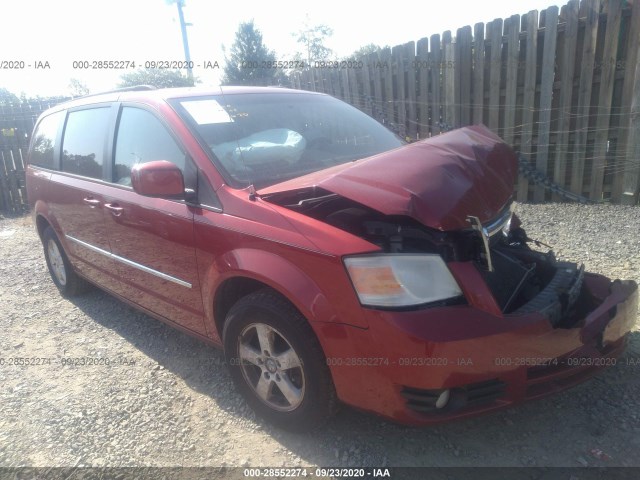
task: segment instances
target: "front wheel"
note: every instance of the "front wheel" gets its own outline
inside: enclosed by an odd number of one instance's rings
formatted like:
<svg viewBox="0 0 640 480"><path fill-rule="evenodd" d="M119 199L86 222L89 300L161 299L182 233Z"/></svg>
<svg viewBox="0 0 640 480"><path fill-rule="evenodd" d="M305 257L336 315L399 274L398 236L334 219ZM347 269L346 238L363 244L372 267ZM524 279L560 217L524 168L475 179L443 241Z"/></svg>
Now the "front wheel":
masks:
<svg viewBox="0 0 640 480"><path fill-rule="evenodd" d="M63 296L69 297L74 296L86 291L88 284L85 280L77 275L73 269L53 229L49 226L44 230L42 239L46 261L52 280Z"/></svg>
<svg viewBox="0 0 640 480"><path fill-rule="evenodd" d="M278 426L289 430L302 431L318 426L334 413L337 401L335 391L323 352L313 331L304 317L292 305L279 295L269 290L261 290L245 297L233 306L227 317L223 334L226 358L235 384L251 406L258 414Z"/></svg>

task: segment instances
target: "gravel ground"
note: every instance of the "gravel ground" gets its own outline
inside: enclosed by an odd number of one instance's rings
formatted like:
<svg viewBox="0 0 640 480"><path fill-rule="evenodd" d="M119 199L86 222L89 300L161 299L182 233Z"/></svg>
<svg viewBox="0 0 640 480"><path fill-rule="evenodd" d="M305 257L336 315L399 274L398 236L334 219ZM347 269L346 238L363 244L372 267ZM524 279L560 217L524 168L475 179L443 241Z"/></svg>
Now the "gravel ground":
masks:
<svg viewBox="0 0 640 480"><path fill-rule="evenodd" d="M39 240L29 217L14 219L0 219L0 358L31 357L46 359L45 364L25 366L0 365L0 466L301 466L640 466L640 375L640 332L633 332L629 349L618 364L586 383L561 394L491 415L429 428L407 428L346 408L323 430L309 434L289 434L258 421L235 392L219 352L136 311L97 289L71 302L60 297L48 275ZM640 282L640 210L635 207L552 205L518 205L517 211L531 236L553 246L561 258L584 262L589 270ZM62 365L62 359L74 357L100 358L98 365Z"/></svg>

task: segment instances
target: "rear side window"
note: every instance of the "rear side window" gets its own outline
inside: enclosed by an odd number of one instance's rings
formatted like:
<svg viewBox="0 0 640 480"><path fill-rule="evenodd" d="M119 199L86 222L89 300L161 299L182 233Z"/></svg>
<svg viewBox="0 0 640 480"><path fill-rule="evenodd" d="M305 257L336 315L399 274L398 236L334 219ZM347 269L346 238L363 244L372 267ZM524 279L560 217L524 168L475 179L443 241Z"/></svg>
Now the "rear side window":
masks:
<svg viewBox="0 0 640 480"><path fill-rule="evenodd" d="M121 113L116 140L114 175L113 181L119 184L129 186L131 185L130 174L134 165L158 160L166 160L172 162L184 172L185 168L185 154L162 123L152 114L145 110L133 107L124 107Z"/></svg>
<svg viewBox="0 0 640 480"><path fill-rule="evenodd" d="M40 122L34 134L33 147L30 156L30 162L31 164L47 168L54 168L54 153L57 134L60 123L64 117L64 112L57 112L43 118Z"/></svg>
<svg viewBox="0 0 640 480"><path fill-rule="evenodd" d="M110 108L106 107L69 112L63 140L62 171L99 179L103 178L102 171L104 160L105 139L107 134L110 115Z"/></svg>

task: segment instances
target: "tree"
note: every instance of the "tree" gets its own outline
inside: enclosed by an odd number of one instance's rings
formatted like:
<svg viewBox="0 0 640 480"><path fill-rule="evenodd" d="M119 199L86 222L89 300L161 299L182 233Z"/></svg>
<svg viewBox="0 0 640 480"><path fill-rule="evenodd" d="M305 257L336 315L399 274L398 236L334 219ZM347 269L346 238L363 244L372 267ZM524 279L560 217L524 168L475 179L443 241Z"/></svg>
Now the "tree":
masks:
<svg viewBox="0 0 640 480"><path fill-rule="evenodd" d="M69 82L68 87L72 97L78 97L88 95L90 92L87 86L77 78L71 78Z"/></svg>
<svg viewBox="0 0 640 480"><path fill-rule="evenodd" d="M346 58L349 60L359 60L373 53L377 53L388 47L381 47L372 43L370 43L358 49Z"/></svg>
<svg viewBox="0 0 640 480"><path fill-rule="evenodd" d="M333 30L329 27L323 24L311 25L307 15L303 28L293 35L297 37L297 42L304 47L304 52L300 55L305 58L310 67L314 61L327 60L333 54L332 50L324 45L325 40L333 34Z"/></svg>
<svg viewBox="0 0 640 480"><path fill-rule="evenodd" d="M225 51L225 64L222 84L249 85L272 85L278 83L278 68L268 68L269 64L275 62L276 58L275 53L264 46L262 34L255 26L253 20L240 24L236 33L234 42L230 49L230 54L228 58Z"/></svg>
<svg viewBox="0 0 640 480"><path fill-rule="evenodd" d="M14 94L9 91L5 88L0 88L0 105L3 105L16 104L20 103L20 99Z"/></svg>
<svg viewBox="0 0 640 480"><path fill-rule="evenodd" d="M121 80L118 87L128 87L140 85L150 85L159 88L164 88L187 87L194 86L195 81L190 79L179 70L159 69L148 68L146 69L139 69L130 73L126 73L121 76Z"/></svg>

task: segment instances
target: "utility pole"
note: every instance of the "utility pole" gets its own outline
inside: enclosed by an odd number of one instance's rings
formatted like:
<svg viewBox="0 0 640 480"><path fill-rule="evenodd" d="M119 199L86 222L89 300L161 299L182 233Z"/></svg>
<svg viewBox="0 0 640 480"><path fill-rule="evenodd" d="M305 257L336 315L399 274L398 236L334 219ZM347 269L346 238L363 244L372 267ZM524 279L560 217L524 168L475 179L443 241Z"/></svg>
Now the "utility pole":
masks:
<svg viewBox="0 0 640 480"><path fill-rule="evenodd" d="M177 0L176 2L178 10L182 36L184 51L185 59L187 63L187 71L188 77L193 83L193 74L191 66L191 60L189 48L187 32L186 27L193 25L190 23L185 23L184 18L183 10L182 9L184 0Z"/></svg>

